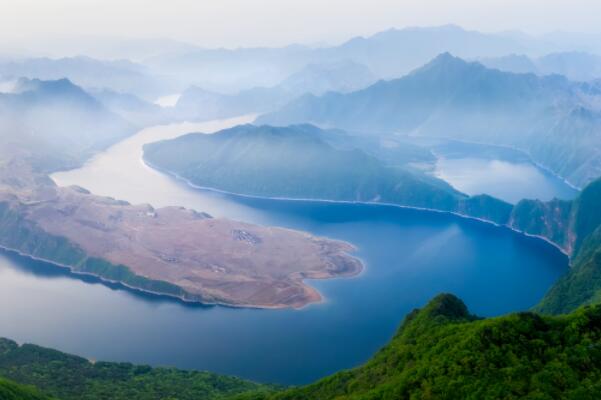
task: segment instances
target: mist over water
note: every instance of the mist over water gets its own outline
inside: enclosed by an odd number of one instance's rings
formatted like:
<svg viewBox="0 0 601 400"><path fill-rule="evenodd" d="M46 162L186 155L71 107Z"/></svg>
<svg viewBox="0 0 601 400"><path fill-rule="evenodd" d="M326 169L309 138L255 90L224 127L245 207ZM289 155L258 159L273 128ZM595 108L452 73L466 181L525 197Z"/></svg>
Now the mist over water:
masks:
<svg viewBox="0 0 601 400"><path fill-rule="evenodd" d="M486 159L471 157L455 159L439 158L436 163L435 175L451 184L457 189L469 195L488 194L514 204L523 199L537 199L547 201L556 198L570 200L577 196L578 192L558 178L528 162L513 162L495 159Z"/></svg>

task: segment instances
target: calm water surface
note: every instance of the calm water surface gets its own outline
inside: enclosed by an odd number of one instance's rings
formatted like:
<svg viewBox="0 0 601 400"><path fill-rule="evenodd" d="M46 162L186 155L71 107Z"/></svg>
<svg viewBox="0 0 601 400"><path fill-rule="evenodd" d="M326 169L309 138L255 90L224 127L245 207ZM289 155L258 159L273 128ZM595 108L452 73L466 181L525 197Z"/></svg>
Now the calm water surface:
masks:
<svg viewBox="0 0 601 400"><path fill-rule="evenodd" d="M0 323L2 336L53 347L94 359L124 361L210 370L268 382L305 383L340 369L352 367L366 360L392 336L405 314L440 292L452 292L464 299L473 312L488 316L529 308L537 302L549 287L567 269L567 260L557 250L541 241L520 236L508 230L448 215L383 206L297 201L281 201L245 198L192 189L145 166L140 160L142 143L195 130L208 132L249 119L244 118L197 125L186 124L148 129L101 154L81 169L54 175L60 185L77 184L98 194L121 198L135 203L146 202L155 206L182 205L221 216L262 224L270 224L306 230L316 234L350 241L359 247L358 255L366 262L366 271L358 278L311 282L324 294L326 302L298 310L257 310L183 305L179 302L140 294L87 279L76 278L57 268L7 253L0 255Z"/></svg>
<svg viewBox="0 0 601 400"><path fill-rule="evenodd" d="M518 151L499 147L457 142L450 142L436 149L438 156L435 172L436 176L448 182L458 190L470 195L474 195L486 193L514 204L525 198L547 201L556 198L567 200L575 198L579 192L560 178L534 164L527 155Z"/></svg>

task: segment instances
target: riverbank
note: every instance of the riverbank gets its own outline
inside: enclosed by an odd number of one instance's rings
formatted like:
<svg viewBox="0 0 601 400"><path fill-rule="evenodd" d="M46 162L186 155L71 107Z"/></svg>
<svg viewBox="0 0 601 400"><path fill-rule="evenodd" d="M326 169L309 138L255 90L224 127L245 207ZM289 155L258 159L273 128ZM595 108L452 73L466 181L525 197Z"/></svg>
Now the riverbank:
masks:
<svg viewBox="0 0 601 400"><path fill-rule="evenodd" d="M513 227L507 224L502 224L489 220L452 211L447 211L422 207L408 206L391 203L335 200L324 199L306 198L273 197L261 196L257 196L225 191L214 188L200 186L193 183L189 180L174 172L166 170L154 165L143 157L139 160L145 165L161 173L176 179L184 183L193 189L210 191L236 197L261 199L279 201L316 202L339 204L358 204L395 207L403 209L417 210L427 212L439 213L453 215L460 218L477 221L495 226L501 228L506 228L518 234L541 240L554 247L569 258L570 256L569 252L558 244L543 236L531 234Z"/></svg>

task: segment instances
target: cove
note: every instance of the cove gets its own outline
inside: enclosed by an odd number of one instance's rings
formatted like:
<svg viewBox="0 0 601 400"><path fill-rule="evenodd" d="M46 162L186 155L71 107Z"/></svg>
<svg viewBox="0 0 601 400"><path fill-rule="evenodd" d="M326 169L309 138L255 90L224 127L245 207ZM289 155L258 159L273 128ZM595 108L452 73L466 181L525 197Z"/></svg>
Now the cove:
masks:
<svg viewBox="0 0 601 400"><path fill-rule="evenodd" d="M219 216L255 223L301 229L315 234L349 241L358 247L357 255L365 262L366 270L357 278L310 282L325 296L325 301L299 310L263 310L194 306L155 296L148 296L113 285L104 285L93 279L82 279L53 266L4 252L0 257L0 324L3 336L51 347L97 360L126 361L213 371L261 381L288 384L306 383L341 369L350 368L366 360L389 340L406 314L440 292L451 292L461 297L472 311L485 317L526 309L536 304L556 279L567 270L567 259L554 247L540 240L523 236L509 230L452 215L382 205L257 199L195 189L145 166L141 161L141 144L195 130L210 131L244 121L244 118L196 125L177 125L149 128L103 152L80 169L57 174L52 177L60 185L78 184L97 194L155 206L180 205Z"/></svg>

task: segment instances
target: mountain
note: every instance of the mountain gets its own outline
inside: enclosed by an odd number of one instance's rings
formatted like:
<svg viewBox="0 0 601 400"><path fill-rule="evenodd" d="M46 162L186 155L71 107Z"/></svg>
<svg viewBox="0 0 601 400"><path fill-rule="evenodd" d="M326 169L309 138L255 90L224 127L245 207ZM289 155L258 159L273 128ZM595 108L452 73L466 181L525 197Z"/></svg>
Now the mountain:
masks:
<svg viewBox="0 0 601 400"><path fill-rule="evenodd" d="M480 319L470 314L462 301L451 295L439 295L421 310L416 310L409 314L392 340L363 366L335 374L310 385L256 398L276 400L317 399L323 400L398 399L535 399L593 399L601 395L601 358L596 349L601 343L599 328L601 321L601 307L583 308L568 316L558 317L544 317L527 312L487 319Z"/></svg>
<svg viewBox="0 0 601 400"><path fill-rule="evenodd" d="M511 55L495 58L485 58L480 60L481 63L491 68L496 68L503 71L518 73L534 73L538 75L550 75L555 74L562 75L571 80L578 81L591 81L601 78L601 56L584 52L573 51L569 52L563 52L553 53L537 58L531 58L525 55Z"/></svg>
<svg viewBox="0 0 601 400"><path fill-rule="evenodd" d="M520 74L525 74L529 73L538 74L540 72L536 63L536 60L522 54L510 54L499 57L483 58L478 59L477 61L487 67L493 69L497 69L502 71Z"/></svg>
<svg viewBox="0 0 601 400"><path fill-rule="evenodd" d="M440 137L514 147L526 152L536 161L577 186L584 186L601 175L601 110L599 101L601 94L597 85L575 83L559 76L540 77L532 74L515 74L487 68L478 63L468 62L445 53L405 77L389 81L381 81L365 89L347 94L329 93L319 97L308 95L293 101L278 111L258 118L257 123L283 125L306 122L325 127L333 127L382 135L402 134Z"/></svg>
<svg viewBox="0 0 601 400"><path fill-rule="evenodd" d="M542 312L555 314L569 312L584 304L595 304L601 302L601 207L601 179L594 182L585 188L577 199L561 208L568 211L557 213L552 217L538 219L566 238L567 248L571 253L572 267L568 273L558 281L541 302L537 309Z"/></svg>
<svg viewBox="0 0 601 400"><path fill-rule="evenodd" d="M171 110L165 109L158 105L144 100L133 94L118 92L107 89L101 89L97 90L91 89L88 92L103 105L106 109L119 116L141 127L166 123L171 121L174 116Z"/></svg>
<svg viewBox="0 0 601 400"><path fill-rule="evenodd" d="M184 177L196 185L232 192L258 196L303 198L392 203L450 210L465 196L457 192L444 182L409 169L390 166L372 155L352 146L341 148L340 133L327 132L309 125L301 125L282 128L263 126L244 125L225 130L211 135L191 134L172 140L149 144L144 147L144 158L152 165Z"/></svg>
<svg viewBox="0 0 601 400"><path fill-rule="evenodd" d="M16 84L12 93L0 93L0 126L4 133L3 140L0 144L0 153L5 159L13 159L19 156L30 159L36 167L46 171L80 164L97 151L124 138L135 131L134 127L122 118L109 111L92 96L66 79L48 81L21 79Z"/></svg>
<svg viewBox="0 0 601 400"><path fill-rule="evenodd" d="M342 61L328 64L308 64L304 68L288 77L277 86L296 95L301 95L307 93L318 95L331 91L342 92L349 92L364 88L374 83L377 79L375 75L365 66L351 61Z"/></svg>
<svg viewBox="0 0 601 400"><path fill-rule="evenodd" d="M198 49L179 52L170 52L144 60L155 72L185 81L212 91L231 93L258 86L271 87L310 64L329 64L349 61L366 66L377 77L383 79L397 78L424 64L441 52L451 52L465 58L497 57L513 53L521 53L536 56L541 54L573 48L573 45L557 45L551 40L544 40L524 35L492 34L466 30L454 24L430 27L415 27L400 29L391 29L366 37L355 37L339 45L319 47L294 45L278 48Z"/></svg>
<svg viewBox="0 0 601 400"><path fill-rule="evenodd" d="M99 89L106 88L114 91L132 93L152 99L168 91L165 83L160 83L158 79L150 73L145 66L126 60L116 60L112 61L100 60L84 56L53 58L28 58L12 60L5 60L0 63L0 75L4 80L21 78L38 79L47 81L52 80L68 79L75 84L87 89Z"/></svg>
<svg viewBox="0 0 601 400"><path fill-rule="evenodd" d="M362 37L356 37L339 46L318 51L319 56L329 59L348 59L365 65L381 78L390 79L399 77L422 65L437 55L444 52L450 52L464 58L483 57L495 55L504 55L520 49L525 53L534 50L530 44L501 34L490 34L467 30L455 25L445 25L434 27L413 27L401 29L390 29L366 38Z"/></svg>
<svg viewBox="0 0 601 400"><path fill-rule="evenodd" d="M314 49L299 45L291 45L286 47L272 48L206 49L196 49L186 52L174 53L170 52L146 59L145 64L150 66L152 71L156 74L167 76L178 82L201 87L207 90L226 93L232 93L256 87L270 87L274 86L313 60L317 61L312 55Z"/></svg>
<svg viewBox="0 0 601 400"><path fill-rule="evenodd" d="M257 87L250 89L243 90L235 94L223 94L207 90L193 86L183 92L172 111L175 118L181 120L195 121L225 118L249 114L268 112L280 108L295 97L292 93L280 87Z"/></svg>
<svg viewBox="0 0 601 400"><path fill-rule="evenodd" d="M583 305L601 303L601 207L601 178L586 186L577 198L571 201L554 200L547 202L536 200L523 200L514 207L506 224L512 228L533 235L545 238L559 246L570 256L571 268L548 292L535 310L547 314L559 314L571 312Z"/></svg>
<svg viewBox="0 0 601 400"><path fill-rule="evenodd" d="M237 116L247 114L271 112L283 106L295 98L306 93L314 93L318 94L330 91L348 91L367 86L376 80L374 76L365 66L350 62L341 62L329 64L310 64L285 79L277 85L270 87L255 87L243 90L233 94L225 94L193 86L184 91L171 111L175 118L181 120L204 120Z"/></svg>

